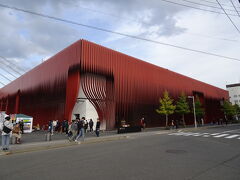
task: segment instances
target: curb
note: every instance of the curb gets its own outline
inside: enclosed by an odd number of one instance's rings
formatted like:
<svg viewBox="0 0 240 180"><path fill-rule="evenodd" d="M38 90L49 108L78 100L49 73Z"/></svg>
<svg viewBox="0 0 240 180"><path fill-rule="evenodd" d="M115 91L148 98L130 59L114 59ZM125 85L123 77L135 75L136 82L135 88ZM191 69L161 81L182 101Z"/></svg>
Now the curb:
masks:
<svg viewBox="0 0 240 180"><path fill-rule="evenodd" d="M44 150L48 150L62 148L66 147L77 146L87 144L91 144L104 142L108 142L112 141L119 140L127 139L129 136L116 136L114 137L104 137L88 139L84 139L86 140L82 142L70 142L67 140L55 143L54 141L50 143L46 144L47 143L43 144L44 143L38 144L35 143L31 144L26 144L26 146L29 146L22 149L11 150L8 152L6 152L0 151L0 156L17 154L30 152L34 152Z"/></svg>

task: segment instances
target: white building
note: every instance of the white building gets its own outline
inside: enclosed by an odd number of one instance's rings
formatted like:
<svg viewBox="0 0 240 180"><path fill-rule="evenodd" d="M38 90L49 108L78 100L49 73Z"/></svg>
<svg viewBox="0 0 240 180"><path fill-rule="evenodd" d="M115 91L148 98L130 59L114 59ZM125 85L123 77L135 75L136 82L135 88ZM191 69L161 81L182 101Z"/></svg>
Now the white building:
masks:
<svg viewBox="0 0 240 180"><path fill-rule="evenodd" d="M230 101L233 105L236 104L240 105L240 83L236 83L238 84L234 84L226 85L227 90L229 93Z"/></svg>

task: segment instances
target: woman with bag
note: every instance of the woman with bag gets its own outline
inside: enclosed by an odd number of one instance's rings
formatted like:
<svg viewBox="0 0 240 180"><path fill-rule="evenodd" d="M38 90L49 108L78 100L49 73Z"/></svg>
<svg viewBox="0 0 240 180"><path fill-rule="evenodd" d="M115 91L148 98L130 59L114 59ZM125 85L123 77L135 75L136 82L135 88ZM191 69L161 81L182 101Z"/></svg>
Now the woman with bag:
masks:
<svg viewBox="0 0 240 180"><path fill-rule="evenodd" d="M10 122L10 117L9 116L5 117L5 122L4 120L2 124L1 122L0 129L2 132L2 149L3 151L7 151L9 150L10 134L13 128L13 125L11 121Z"/></svg>
<svg viewBox="0 0 240 180"><path fill-rule="evenodd" d="M13 127L12 134L12 138L16 139L15 140L15 143L18 144L20 144L21 136L21 130L19 124L18 123Z"/></svg>

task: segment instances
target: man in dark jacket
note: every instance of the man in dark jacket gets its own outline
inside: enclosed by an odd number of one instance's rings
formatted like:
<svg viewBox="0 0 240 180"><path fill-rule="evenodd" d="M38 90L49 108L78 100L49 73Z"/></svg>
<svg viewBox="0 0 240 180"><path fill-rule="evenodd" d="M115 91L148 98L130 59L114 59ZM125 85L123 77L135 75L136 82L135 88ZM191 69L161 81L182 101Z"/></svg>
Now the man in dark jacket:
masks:
<svg viewBox="0 0 240 180"><path fill-rule="evenodd" d="M99 137L100 129L100 122L99 118L97 118L96 129L96 133L97 137Z"/></svg>
<svg viewBox="0 0 240 180"><path fill-rule="evenodd" d="M92 119L91 118L89 122L90 132L94 131L93 130L93 127L94 123Z"/></svg>
<svg viewBox="0 0 240 180"><path fill-rule="evenodd" d="M24 123L22 119L19 124L20 125L20 129L23 135L24 131Z"/></svg>
<svg viewBox="0 0 240 180"><path fill-rule="evenodd" d="M77 142L80 137L82 137L82 140L83 142L85 137L84 130L85 132L84 127L85 117L81 117L83 118L80 120L78 120L78 135L75 140Z"/></svg>

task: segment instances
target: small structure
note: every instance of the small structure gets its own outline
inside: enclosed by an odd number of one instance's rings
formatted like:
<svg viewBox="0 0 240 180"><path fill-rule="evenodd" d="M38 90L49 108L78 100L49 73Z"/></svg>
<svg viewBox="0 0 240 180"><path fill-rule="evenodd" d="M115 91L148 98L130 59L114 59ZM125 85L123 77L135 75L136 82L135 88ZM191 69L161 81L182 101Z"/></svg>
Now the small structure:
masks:
<svg viewBox="0 0 240 180"><path fill-rule="evenodd" d="M16 114L16 123L20 123L18 122L23 121L24 127L23 126L24 132L25 133L31 133L32 131L33 121L33 117L22 114Z"/></svg>

